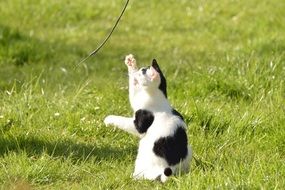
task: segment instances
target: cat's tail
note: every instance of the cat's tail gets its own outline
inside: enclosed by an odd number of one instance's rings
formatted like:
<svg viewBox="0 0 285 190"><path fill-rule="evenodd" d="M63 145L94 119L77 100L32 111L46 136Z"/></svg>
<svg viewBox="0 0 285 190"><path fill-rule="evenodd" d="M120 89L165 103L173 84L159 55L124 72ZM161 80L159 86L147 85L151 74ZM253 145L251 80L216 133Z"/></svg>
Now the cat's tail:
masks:
<svg viewBox="0 0 285 190"><path fill-rule="evenodd" d="M167 178L173 174L171 173L173 173L171 168L170 167L166 167L168 168L165 168L163 173L160 177L160 181L163 183L166 182Z"/></svg>

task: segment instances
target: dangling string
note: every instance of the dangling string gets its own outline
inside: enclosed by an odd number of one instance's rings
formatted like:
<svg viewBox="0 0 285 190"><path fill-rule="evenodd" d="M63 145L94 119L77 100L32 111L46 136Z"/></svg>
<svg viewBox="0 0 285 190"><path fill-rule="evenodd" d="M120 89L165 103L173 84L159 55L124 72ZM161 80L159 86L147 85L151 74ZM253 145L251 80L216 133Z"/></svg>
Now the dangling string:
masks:
<svg viewBox="0 0 285 190"><path fill-rule="evenodd" d="M110 32L99 46L86 57L79 62L76 66L76 68L82 63L92 56L94 56L105 44L111 36L118 24L126 9L128 5L129 1L130 0L127 0L122 10L113 27Z"/></svg>

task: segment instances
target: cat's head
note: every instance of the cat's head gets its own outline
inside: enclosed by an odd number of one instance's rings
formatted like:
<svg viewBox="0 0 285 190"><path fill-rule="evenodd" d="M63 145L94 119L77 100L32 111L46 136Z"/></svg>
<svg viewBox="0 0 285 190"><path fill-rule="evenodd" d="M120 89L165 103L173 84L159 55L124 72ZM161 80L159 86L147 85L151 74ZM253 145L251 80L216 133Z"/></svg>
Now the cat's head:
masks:
<svg viewBox="0 0 285 190"><path fill-rule="evenodd" d="M158 89L162 91L166 98L167 96L167 89L166 80L156 60L154 58L150 67L144 67L138 70L135 74L135 81L140 88L143 88L147 90L154 90Z"/></svg>

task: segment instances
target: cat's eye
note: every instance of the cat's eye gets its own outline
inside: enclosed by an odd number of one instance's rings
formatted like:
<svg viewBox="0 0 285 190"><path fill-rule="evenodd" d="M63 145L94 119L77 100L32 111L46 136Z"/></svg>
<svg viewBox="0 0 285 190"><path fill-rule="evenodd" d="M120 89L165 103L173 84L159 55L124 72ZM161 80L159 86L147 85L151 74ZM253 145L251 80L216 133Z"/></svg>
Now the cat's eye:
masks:
<svg viewBox="0 0 285 190"><path fill-rule="evenodd" d="M141 72L142 70L142 74L146 74L147 70L147 68L142 68Z"/></svg>

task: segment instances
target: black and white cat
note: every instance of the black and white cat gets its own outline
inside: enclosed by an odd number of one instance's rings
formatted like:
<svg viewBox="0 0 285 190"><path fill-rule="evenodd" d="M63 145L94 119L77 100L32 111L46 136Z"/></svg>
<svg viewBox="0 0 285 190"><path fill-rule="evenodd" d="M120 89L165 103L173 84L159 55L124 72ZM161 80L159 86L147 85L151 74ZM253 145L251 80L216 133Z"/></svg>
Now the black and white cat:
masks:
<svg viewBox="0 0 285 190"><path fill-rule="evenodd" d="M129 79L129 99L134 112L134 116L129 118L129 117L110 115L105 118L104 123L107 125L113 125L121 129L140 137L139 147L135 165L135 170L132 176L136 179L141 179L158 180L165 182L170 175L180 172L188 172L192 156L192 151L188 143L186 132L186 127L187 127L181 114L171 107L171 106L167 99L167 91L166 80L155 59L153 61L151 67L145 68L137 69L136 61L132 54L125 57L125 63L128 67Z"/></svg>

